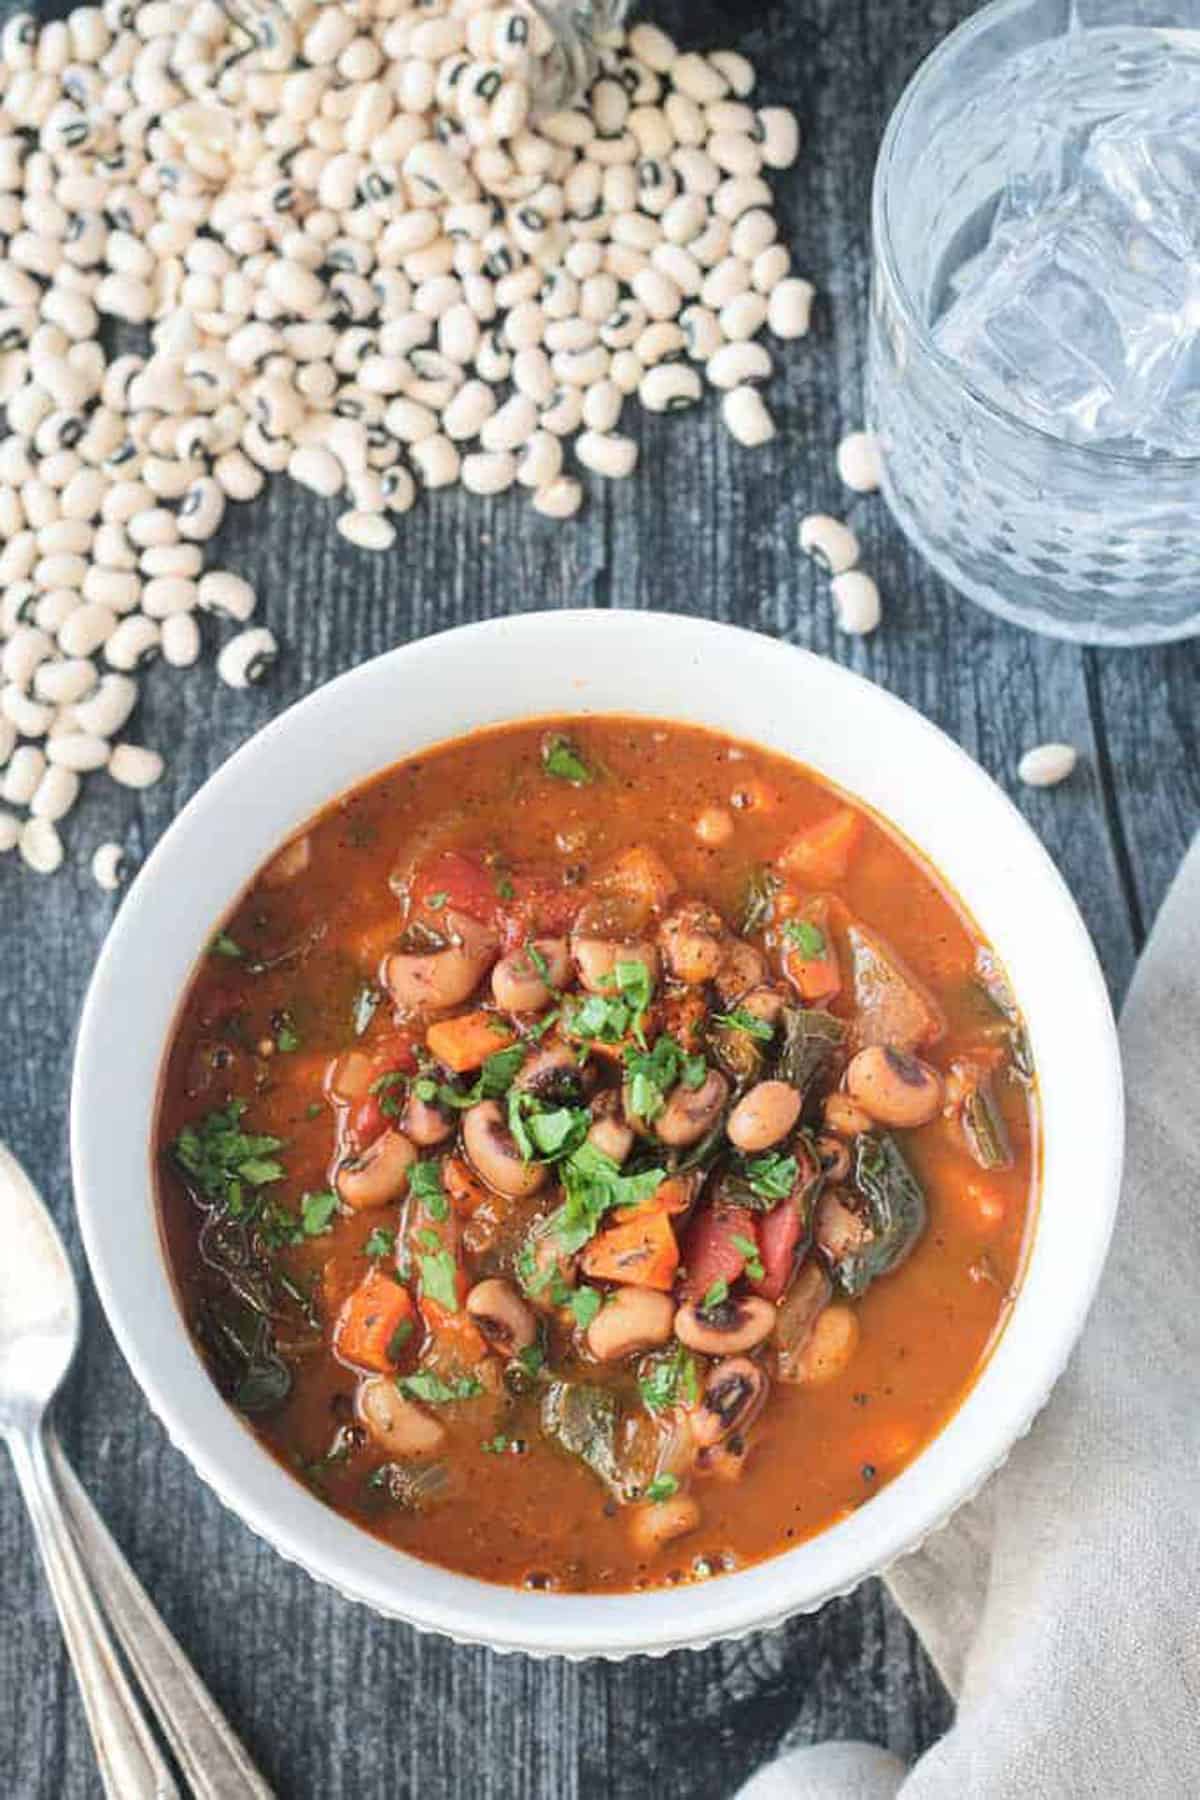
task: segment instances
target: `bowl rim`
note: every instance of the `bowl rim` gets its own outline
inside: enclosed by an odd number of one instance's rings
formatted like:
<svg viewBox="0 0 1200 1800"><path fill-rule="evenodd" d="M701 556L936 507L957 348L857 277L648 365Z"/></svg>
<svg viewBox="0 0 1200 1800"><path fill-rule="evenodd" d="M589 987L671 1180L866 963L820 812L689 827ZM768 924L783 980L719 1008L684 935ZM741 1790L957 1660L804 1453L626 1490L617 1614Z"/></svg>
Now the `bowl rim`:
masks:
<svg viewBox="0 0 1200 1800"><path fill-rule="evenodd" d="M464 626L393 649L336 677L274 718L219 766L173 821L130 887L96 963L79 1025L71 1097L71 1155L78 1217L89 1265L111 1329L153 1412L198 1475L251 1530L315 1579L381 1614L465 1643L575 1659L663 1653L757 1631L849 1591L919 1545L975 1494L1029 1428L1064 1368L1094 1296L1110 1241L1119 1197L1123 1136L1123 1092L1115 1026L1097 955L1064 881L1018 809L970 756L908 704L842 665L752 631L686 615L582 609L528 613ZM487 660L503 650L538 655L540 639L570 646L572 666L614 634L630 653L738 661L747 680L757 659L790 668L827 690L832 713L840 696L877 711L878 727L923 745L1009 824L1025 878L1037 885L1039 920L1050 915L1067 943L1073 1005L1083 1013L1082 1056L1098 1089L1088 1115L1093 1130L1081 1152L1082 1175L1092 1180L1084 1233L1046 1322L1047 1331L1006 1388L998 1375L1027 1291L1042 1225L1039 1221L1018 1296L996 1348L958 1410L914 1462L853 1515L790 1550L717 1580L634 1594L533 1594L456 1574L391 1547L334 1513L273 1460L217 1392L187 1334L159 1239L148 1138L142 1144L143 1230L132 1238L105 1195L129 1181L132 1149L113 1128L113 1111L147 1104L121 1084L125 1061L138 1053L125 998L126 980L146 979L140 938L148 920L171 932L170 879L185 869L257 764L280 758L292 740L321 728L380 680L433 678L446 657ZM141 1304L130 1304L135 1262L152 1281L155 1258L174 1320L174 1342L156 1336ZM272 824L265 851L234 850L229 905L270 852L318 808L308 806L288 825ZM693 706L672 708L669 673L659 708L579 704L568 691L557 711L612 715L621 712L704 723ZM175 992L152 1059L158 1071L180 996ZM515 703L496 718L536 717L553 709ZM422 738L427 745L463 734L453 729ZM188 1406L170 1388L182 1374ZM202 934L188 953L190 967L204 947ZM347 786L335 782L322 805Z"/></svg>

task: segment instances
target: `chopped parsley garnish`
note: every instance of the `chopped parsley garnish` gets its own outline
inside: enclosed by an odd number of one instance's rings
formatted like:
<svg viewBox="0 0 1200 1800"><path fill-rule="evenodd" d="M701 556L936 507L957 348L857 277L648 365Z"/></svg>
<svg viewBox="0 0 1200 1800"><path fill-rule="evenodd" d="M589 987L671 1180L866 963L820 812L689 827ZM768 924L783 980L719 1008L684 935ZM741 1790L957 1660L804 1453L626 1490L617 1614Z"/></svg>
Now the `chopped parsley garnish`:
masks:
<svg viewBox="0 0 1200 1800"><path fill-rule="evenodd" d="M449 1207L442 1183L440 1161L431 1159L416 1162L409 1171L409 1192L435 1222L444 1223L449 1215Z"/></svg>
<svg viewBox="0 0 1200 1800"><path fill-rule="evenodd" d="M713 1282L705 1293L700 1303L699 1310L703 1312L711 1312L722 1306L729 1296L729 1282L723 1278L719 1278Z"/></svg>
<svg viewBox="0 0 1200 1800"><path fill-rule="evenodd" d="M417 1257L420 1270L422 1293L451 1313L457 1313L459 1309L456 1262L451 1253L440 1246L440 1242L432 1232L418 1233L418 1239L427 1242L430 1238L438 1247L428 1249Z"/></svg>
<svg viewBox="0 0 1200 1800"><path fill-rule="evenodd" d="M358 990L352 1004L352 1022L355 1036L360 1037L365 1034L383 997L379 989L373 983L365 983Z"/></svg>
<svg viewBox="0 0 1200 1800"><path fill-rule="evenodd" d="M396 1385L402 1393L411 1398L435 1405L469 1400L478 1396L484 1391L482 1382L474 1376L464 1376L448 1381L431 1371L423 1370L397 1380Z"/></svg>
<svg viewBox="0 0 1200 1800"><path fill-rule="evenodd" d="M507 875L503 875L495 882L495 890L498 897L503 901L512 901L515 896L515 889L511 880Z"/></svg>
<svg viewBox="0 0 1200 1800"><path fill-rule="evenodd" d="M321 1101L312 1101L306 1105L304 1115L307 1120L314 1120L321 1116L324 1109Z"/></svg>
<svg viewBox="0 0 1200 1800"><path fill-rule="evenodd" d="M680 1344L671 1352L655 1360L647 1372L640 1377L638 1385L643 1402L650 1412L665 1412L678 1403L694 1404L699 1396L699 1381L697 1367L693 1356Z"/></svg>
<svg viewBox="0 0 1200 1800"><path fill-rule="evenodd" d="M394 1254L396 1242L396 1233L394 1229L381 1226L375 1226L364 1243L364 1254L368 1257L374 1259L388 1258Z"/></svg>
<svg viewBox="0 0 1200 1800"><path fill-rule="evenodd" d="M629 1110L646 1124L651 1123L664 1109L668 1092L679 1082L692 1091L698 1089L706 1079L706 1064L703 1055L689 1056L672 1036L664 1034L656 1042L652 1051L642 1052L629 1048L625 1053Z"/></svg>
<svg viewBox="0 0 1200 1800"><path fill-rule="evenodd" d="M742 1032L757 1040L768 1042L774 1037L774 1027L766 1021L757 1017L744 1008L736 1008L731 1013L714 1015L714 1023Z"/></svg>
<svg viewBox="0 0 1200 1800"><path fill-rule="evenodd" d="M540 1344L535 1343L526 1347L517 1353L515 1360L528 1376L532 1377L540 1373L545 1363L545 1353Z"/></svg>
<svg viewBox="0 0 1200 1800"><path fill-rule="evenodd" d="M548 962L533 942L529 941L526 945L526 956L531 967L545 985L553 991L554 987Z"/></svg>
<svg viewBox="0 0 1200 1800"><path fill-rule="evenodd" d="M576 1290L571 1294L566 1303L580 1329L586 1330L598 1314L603 1304L602 1294L595 1288L584 1286Z"/></svg>
<svg viewBox="0 0 1200 1800"><path fill-rule="evenodd" d="M649 971L642 962L630 959L614 963L609 995L591 995L571 1007L566 1017L567 1030L580 1039L616 1043L632 1035L645 1050L644 1020L653 992Z"/></svg>
<svg viewBox="0 0 1200 1800"><path fill-rule="evenodd" d="M795 1157L776 1152L765 1154L747 1161L744 1166L745 1177L753 1191L762 1198L772 1200L786 1199L792 1191L798 1178L798 1165Z"/></svg>
<svg viewBox="0 0 1200 1800"><path fill-rule="evenodd" d="M542 766L547 775L577 786L590 784L595 778L594 773L585 762L569 738L562 734L554 734L545 739L542 748Z"/></svg>
<svg viewBox="0 0 1200 1800"><path fill-rule="evenodd" d="M455 1110L467 1109L486 1099L500 1098L508 1091L525 1058L525 1047L519 1044L496 1052L486 1058L476 1080L468 1090L462 1092L448 1083L436 1084L427 1076L416 1083L414 1089L419 1098Z"/></svg>
<svg viewBox="0 0 1200 1800"><path fill-rule="evenodd" d="M413 1320L405 1319L398 1324L389 1341L386 1350L386 1354L389 1361L398 1362L405 1347L413 1335L414 1329Z"/></svg>
<svg viewBox="0 0 1200 1800"><path fill-rule="evenodd" d="M276 1049L281 1053L288 1053L296 1051L300 1046L301 1040L289 1016L285 1014L282 1018L275 1039Z"/></svg>
<svg viewBox="0 0 1200 1800"><path fill-rule="evenodd" d="M541 1160L554 1161L570 1155L583 1143L591 1124L591 1115L587 1108L564 1106L548 1106L527 1089L510 1088L508 1100L508 1127L524 1161Z"/></svg>
<svg viewBox="0 0 1200 1800"><path fill-rule="evenodd" d="M794 919L786 922L782 929L782 935L789 945L798 951L805 959L819 959L826 954L826 939L824 933L816 926L806 920Z"/></svg>
<svg viewBox="0 0 1200 1800"><path fill-rule="evenodd" d="M388 1118L397 1118L402 1110L407 1082L406 1076L399 1071L392 1070L384 1073L371 1082L369 1092L378 1098L381 1113Z"/></svg>
<svg viewBox="0 0 1200 1800"><path fill-rule="evenodd" d="M581 1249L597 1231L604 1216L611 1208L637 1205L650 1198L665 1179L665 1170L657 1168L626 1176L613 1159L585 1140L561 1165L560 1174L565 1196L564 1203L555 1216L555 1227L560 1244L568 1255Z"/></svg>
<svg viewBox="0 0 1200 1800"><path fill-rule="evenodd" d="M425 903L428 908L437 911L445 907L449 897L445 891L439 891L427 896Z"/></svg>
<svg viewBox="0 0 1200 1800"><path fill-rule="evenodd" d="M337 1207L337 1195L330 1190L317 1193L304 1195L301 1204L301 1222L305 1236L311 1237L319 1235L328 1229Z"/></svg>
<svg viewBox="0 0 1200 1800"><path fill-rule="evenodd" d="M493 1438L482 1442L481 1447L485 1453L498 1455L508 1452L511 1441L507 1436L498 1432Z"/></svg>
<svg viewBox="0 0 1200 1800"><path fill-rule="evenodd" d="M645 1498L654 1503L660 1503L672 1497L678 1492L679 1485L678 1478L668 1472L655 1477L645 1488Z"/></svg>
<svg viewBox="0 0 1200 1800"><path fill-rule="evenodd" d="M756 1241L736 1233L730 1240L733 1247L745 1258L745 1272L752 1281L762 1282L765 1272Z"/></svg>
<svg viewBox="0 0 1200 1800"><path fill-rule="evenodd" d="M226 932L222 930L215 935L210 944L210 952L233 960L240 960L244 958L245 952L241 946Z"/></svg>
<svg viewBox="0 0 1200 1800"><path fill-rule="evenodd" d="M284 1146L275 1136L243 1133L240 1122L247 1109L247 1102L236 1099L204 1116L196 1125L183 1128L173 1146L175 1158L206 1200L221 1203L233 1218L241 1216L246 1209L245 1190L262 1188L283 1178L285 1171L273 1154Z"/></svg>

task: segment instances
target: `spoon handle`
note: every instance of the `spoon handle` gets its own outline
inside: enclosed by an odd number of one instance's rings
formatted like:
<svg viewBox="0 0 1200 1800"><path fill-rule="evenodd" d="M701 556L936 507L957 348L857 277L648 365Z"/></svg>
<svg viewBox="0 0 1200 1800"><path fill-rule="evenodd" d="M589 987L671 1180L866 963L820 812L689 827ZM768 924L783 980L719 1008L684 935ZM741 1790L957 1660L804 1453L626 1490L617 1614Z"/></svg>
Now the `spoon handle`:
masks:
<svg viewBox="0 0 1200 1800"><path fill-rule="evenodd" d="M28 1433L13 1431L8 1440L19 1484L27 1506L82 1695L105 1792L113 1800L178 1800L178 1789L140 1711L98 1607L58 1497L40 1429Z"/></svg>
<svg viewBox="0 0 1200 1800"><path fill-rule="evenodd" d="M47 1433L50 1460L75 1533L93 1575L104 1609L146 1698L154 1710L173 1753L198 1800L273 1800L273 1793L250 1760L121 1553L66 1458L53 1431Z"/></svg>

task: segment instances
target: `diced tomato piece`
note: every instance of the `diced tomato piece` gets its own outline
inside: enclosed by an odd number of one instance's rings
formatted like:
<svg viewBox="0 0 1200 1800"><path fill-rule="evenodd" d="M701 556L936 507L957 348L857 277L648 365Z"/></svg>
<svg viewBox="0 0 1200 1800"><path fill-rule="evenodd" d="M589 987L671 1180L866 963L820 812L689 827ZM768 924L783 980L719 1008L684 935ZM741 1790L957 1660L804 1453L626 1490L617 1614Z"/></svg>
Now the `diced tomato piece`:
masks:
<svg viewBox="0 0 1200 1800"><path fill-rule="evenodd" d="M415 870L411 886L413 904L434 917L448 910L462 912L482 923L493 923L498 907L497 883L493 872L478 858L456 851L442 851L433 854Z"/></svg>
<svg viewBox="0 0 1200 1800"><path fill-rule="evenodd" d="M557 873L542 868L518 867L508 872L497 918L506 952L521 946L531 937L564 935L569 932L585 898L583 890L576 886L566 887Z"/></svg>
<svg viewBox="0 0 1200 1800"><path fill-rule="evenodd" d="M416 1328L414 1307L407 1289L399 1284L391 1273L373 1267L345 1302L339 1314L334 1332L334 1348L343 1360L384 1374L393 1370L414 1346Z"/></svg>
<svg viewBox="0 0 1200 1800"><path fill-rule="evenodd" d="M683 1246L684 1278L682 1289L684 1298L702 1299L715 1282L722 1280L732 1285L744 1272L746 1253L732 1241L738 1237L753 1245L757 1240L754 1214L748 1208L734 1205L713 1204L705 1209L689 1227Z"/></svg>
<svg viewBox="0 0 1200 1800"><path fill-rule="evenodd" d="M370 1093L351 1106L347 1119L346 1135L354 1151L359 1154L377 1139L387 1127L388 1121L382 1110L379 1096Z"/></svg>
<svg viewBox="0 0 1200 1800"><path fill-rule="evenodd" d="M370 1046L370 1055L375 1067L375 1076L395 1071L410 1074L415 1072L418 1066L416 1047L418 1039L413 1032L393 1030L372 1040Z"/></svg>
<svg viewBox="0 0 1200 1800"><path fill-rule="evenodd" d="M800 1209L792 1199L785 1199L760 1220L758 1232L759 1254L764 1273L762 1279L751 1283L756 1293L772 1302L780 1300L790 1285L795 1273L803 1230L803 1221Z"/></svg>

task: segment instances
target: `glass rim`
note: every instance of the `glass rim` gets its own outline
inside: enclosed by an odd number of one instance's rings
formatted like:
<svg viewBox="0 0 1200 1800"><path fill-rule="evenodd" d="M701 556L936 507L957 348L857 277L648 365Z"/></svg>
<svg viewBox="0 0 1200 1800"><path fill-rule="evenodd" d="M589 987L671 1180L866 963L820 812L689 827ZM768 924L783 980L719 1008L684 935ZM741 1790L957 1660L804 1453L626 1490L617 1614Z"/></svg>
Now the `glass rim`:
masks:
<svg viewBox="0 0 1200 1800"><path fill-rule="evenodd" d="M1061 437L1008 409L979 387L965 367L940 349L919 311L897 264L888 202L899 134L914 103L939 70L965 43L984 34L996 21L1030 6L1034 0L990 0L982 9L956 27L927 54L910 76L887 121L877 158L872 183L872 253L888 277L906 324L925 357L964 391L974 405L1011 429L1051 447L1056 454L1077 457L1081 462L1138 471L1142 474L1200 471L1200 455L1140 456L1099 445L1080 444Z"/></svg>

